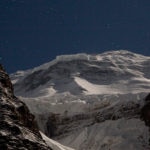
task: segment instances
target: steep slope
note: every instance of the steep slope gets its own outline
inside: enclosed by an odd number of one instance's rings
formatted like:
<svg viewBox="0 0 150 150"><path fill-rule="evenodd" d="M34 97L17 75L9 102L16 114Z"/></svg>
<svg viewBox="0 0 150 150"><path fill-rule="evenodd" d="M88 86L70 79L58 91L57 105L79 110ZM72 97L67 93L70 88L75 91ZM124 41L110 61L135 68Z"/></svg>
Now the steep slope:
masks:
<svg viewBox="0 0 150 150"><path fill-rule="evenodd" d="M48 145L53 149L56 150L74 150L74 149L67 147L49 138L44 134L41 132L40 132L43 138L47 144Z"/></svg>
<svg viewBox="0 0 150 150"><path fill-rule="evenodd" d="M140 118L140 111L144 104L144 98L150 90L150 57L144 56L127 51L123 50L119 51L112 51L101 54L95 55L82 54L59 56L53 61L27 71L19 71L16 73L11 75L12 82L14 83L15 93L28 105L30 110L34 113L37 119L40 129L50 137L66 145L77 149L78 150L94 150L99 149L103 150L107 149L118 150L126 150L127 148L133 150L144 150L149 149L148 144L149 135L148 128Z"/></svg>
<svg viewBox="0 0 150 150"><path fill-rule="evenodd" d="M12 85L8 76L4 71L1 65L0 66L0 149L5 150L17 150L15 149L22 150L22 149L27 150L32 149L32 150L36 149L37 150L41 149L42 150L50 150L50 147L47 146L43 140L34 121L34 117L29 111L25 104L13 95L13 89Z"/></svg>

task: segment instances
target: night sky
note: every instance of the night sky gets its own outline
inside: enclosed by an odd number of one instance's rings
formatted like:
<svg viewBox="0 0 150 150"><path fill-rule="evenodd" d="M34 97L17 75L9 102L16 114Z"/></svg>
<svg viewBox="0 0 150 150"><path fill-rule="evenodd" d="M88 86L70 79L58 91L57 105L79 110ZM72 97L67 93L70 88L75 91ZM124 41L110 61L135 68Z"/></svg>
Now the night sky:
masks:
<svg viewBox="0 0 150 150"><path fill-rule="evenodd" d="M57 56L55 55L81 53L101 53L105 51L123 49L150 56L150 0L0 0L0 57L3 57L0 61L5 67L6 71L10 73L20 70L28 69L40 65L53 59Z"/></svg>

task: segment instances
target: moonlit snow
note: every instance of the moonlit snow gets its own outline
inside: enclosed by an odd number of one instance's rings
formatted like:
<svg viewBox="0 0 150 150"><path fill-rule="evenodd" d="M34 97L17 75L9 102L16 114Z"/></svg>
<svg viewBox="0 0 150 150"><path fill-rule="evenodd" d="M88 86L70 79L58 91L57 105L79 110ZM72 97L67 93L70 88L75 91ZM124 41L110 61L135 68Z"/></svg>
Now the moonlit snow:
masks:
<svg viewBox="0 0 150 150"><path fill-rule="evenodd" d="M95 111L108 112L110 109L116 114L122 106L132 103L142 105L142 101L149 91L150 89L150 57L148 57L130 52L125 50L121 50L119 51L111 51L100 54L88 55L90 54L85 54L65 55L59 56L54 60L35 68L25 71L19 71L11 75L12 82L14 83L15 93L18 96L27 104L32 113L34 113L37 117L40 129L44 132L45 124L48 117L49 113L55 113L64 116L66 111L68 117L72 117L78 114L78 115L85 114L90 118L86 120L80 120L79 123L71 126L72 132L69 132L62 137L54 138L62 144L69 146L77 150L127 150L146 150L146 146L148 145L148 129L140 119L135 117L131 118L126 118L122 117L116 120L106 120L100 123L92 123L93 118L91 116L97 112ZM39 119L38 115L43 115L43 120ZM75 132L73 126L76 126Z"/></svg>

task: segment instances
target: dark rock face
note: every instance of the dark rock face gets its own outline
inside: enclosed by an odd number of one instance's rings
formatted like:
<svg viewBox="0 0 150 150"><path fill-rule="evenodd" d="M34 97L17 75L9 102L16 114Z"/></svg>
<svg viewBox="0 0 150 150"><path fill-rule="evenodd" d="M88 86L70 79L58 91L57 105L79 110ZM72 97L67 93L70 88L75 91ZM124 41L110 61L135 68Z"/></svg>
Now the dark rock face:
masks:
<svg viewBox="0 0 150 150"><path fill-rule="evenodd" d="M42 138L38 130L34 117L29 111L26 105L13 95L13 88L8 75L5 72L2 66L0 64L0 149L3 150L46 150L50 149L45 143Z"/></svg>
<svg viewBox="0 0 150 150"><path fill-rule="evenodd" d="M141 117L145 122L146 125L150 127L150 92L145 99L145 104L141 110Z"/></svg>
<svg viewBox="0 0 150 150"><path fill-rule="evenodd" d="M46 124L46 128L44 133L49 137L51 137L55 139L59 139L61 137L67 135L70 131L70 133L75 132L81 128L88 127L98 123L101 123L108 120L117 120L123 118L129 119L134 118L140 118L140 106L138 103L134 102L129 102L127 103L122 103L121 105L119 104L115 107L112 106L112 107L107 108L107 106L103 108L98 108L98 107L94 110L90 112L77 114L73 115L65 115L63 116L59 114L55 114L53 113L49 114L48 120L47 120Z"/></svg>
<svg viewBox="0 0 150 150"><path fill-rule="evenodd" d="M149 133L150 135L150 93L146 96L145 101L145 105L142 107L141 112L141 117L144 121L146 126L148 126L149 128ZM150 144L150 138L149 140L149 146Z"/></svg>
<svg viewBox="0 0 150 150"><path fill-rule="evenodd" d="M46 127L47 131L46 132L49 137L52 137L58 134L56 133L59 120L59 117L55 114L52 113L52 115L51 113L46 124Z"/></svg>

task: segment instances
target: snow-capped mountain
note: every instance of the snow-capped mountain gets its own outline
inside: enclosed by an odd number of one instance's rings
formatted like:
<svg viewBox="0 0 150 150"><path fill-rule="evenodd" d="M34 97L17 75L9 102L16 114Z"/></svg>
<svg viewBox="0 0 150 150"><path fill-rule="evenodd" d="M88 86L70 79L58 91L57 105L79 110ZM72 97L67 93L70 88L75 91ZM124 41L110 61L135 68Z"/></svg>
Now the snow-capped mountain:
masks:
<svg viewBox="0 0 150 150"><path fill-rule="evenodd" d="M80 54L59 56L54 60L38 67L24 71L19 71L11 75L11 79L14 85L16 95L20 97L28 106L32 113L36 115L40 129L49 136L65 145L72 147L78 150L90 149L95 150L103 150L107 149L118 150L122 149L123 150L129 149L134 150L145 150L148 143L149 134L148 131L148 127L145 126L144 122L140 120L140 110L143 105L143 100L150 90L150 57L148 57L123 50L118 51L111 51L100 54L88 55L90 54Z"/></svg>

